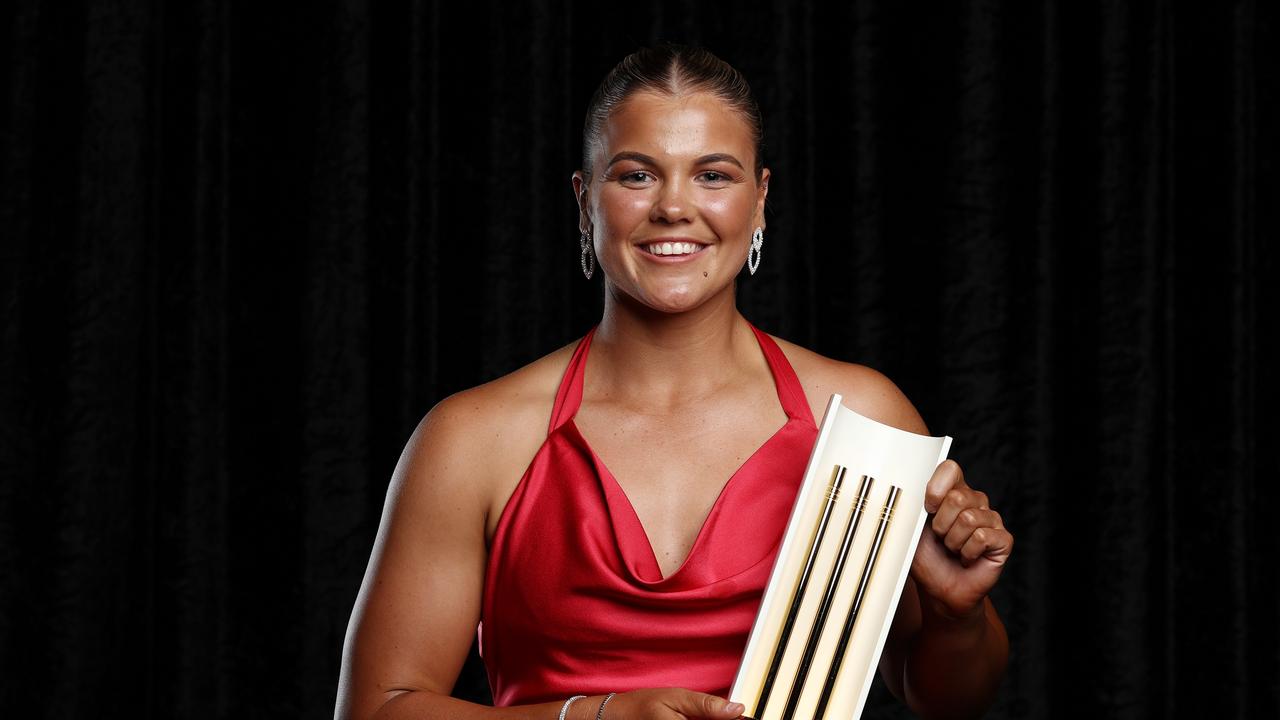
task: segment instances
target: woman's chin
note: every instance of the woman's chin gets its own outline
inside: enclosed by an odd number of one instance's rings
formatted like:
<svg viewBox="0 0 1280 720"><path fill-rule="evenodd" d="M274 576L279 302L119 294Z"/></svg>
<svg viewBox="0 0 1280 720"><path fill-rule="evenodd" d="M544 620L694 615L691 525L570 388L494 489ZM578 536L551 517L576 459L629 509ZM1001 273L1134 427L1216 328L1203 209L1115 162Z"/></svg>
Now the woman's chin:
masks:
<svg viewBox="0 0 1280 720"><path fill-rule="evenodd" d="M705 287L678 286L652 290L646 293L641 302L655 311L671 314L684 313L701 307L712 295Z"/></svg>
<svg viewBox="0 0 1280 720"><path fill-rule="evenodd" d="M654 283L655 278L634 278L640 282L624 284L614 284L613 294L617 300L664 314L678 314L697 309L726 290L732 292L732 283L723 288L714 287L700 271L687 278L663 278Z"/></svg>

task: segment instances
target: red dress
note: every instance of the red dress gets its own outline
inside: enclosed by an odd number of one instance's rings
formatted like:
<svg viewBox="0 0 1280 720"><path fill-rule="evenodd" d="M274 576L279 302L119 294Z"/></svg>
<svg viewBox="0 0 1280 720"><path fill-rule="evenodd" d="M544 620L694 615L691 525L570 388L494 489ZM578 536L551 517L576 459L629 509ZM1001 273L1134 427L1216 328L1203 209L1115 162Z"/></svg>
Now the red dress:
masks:
<svg viewBox="0 0 1280 720"><path fill-rule="evenodd" d="M499 519L487 562L479 637L495 706L559 701L575 694L591 695L653 687L683 687L725 696L733 681L818 430L795 372L771 337L752 327L770 368L787 421L726 482L682 566L664 579L643 527L624 492L576 428L573 419L581 402L584 371L594 329L579 342L557 391L548 436L530 464Z"/></svg>

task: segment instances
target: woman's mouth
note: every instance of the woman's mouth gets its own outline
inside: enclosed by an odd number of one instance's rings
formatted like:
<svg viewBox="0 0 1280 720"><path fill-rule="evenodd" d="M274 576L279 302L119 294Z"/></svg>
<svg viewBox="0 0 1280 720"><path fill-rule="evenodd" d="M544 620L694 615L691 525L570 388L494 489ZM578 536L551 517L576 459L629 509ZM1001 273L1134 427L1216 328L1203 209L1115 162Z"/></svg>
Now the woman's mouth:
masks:
<svg viewBox="0 0 1280 720"><path fill-rule="evenodd" d="M705 246L696 243L686 242L659 242L641 246L650 254L657 256L681 256L694 254L702 250Z"/></svg>

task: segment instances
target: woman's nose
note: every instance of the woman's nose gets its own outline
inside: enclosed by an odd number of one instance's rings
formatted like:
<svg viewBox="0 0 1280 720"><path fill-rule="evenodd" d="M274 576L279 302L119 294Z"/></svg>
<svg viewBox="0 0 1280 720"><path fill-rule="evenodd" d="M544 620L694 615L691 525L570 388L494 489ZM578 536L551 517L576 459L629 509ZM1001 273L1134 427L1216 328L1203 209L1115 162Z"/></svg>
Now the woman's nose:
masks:
<svg viewBox="0 0 1280 720"><path fill-rule="evenodd" d="M663 181L651 210L650 221L655 222L676 222L689 220L691 216L691 202L687 195L687 185L679 180Z"/></svg>

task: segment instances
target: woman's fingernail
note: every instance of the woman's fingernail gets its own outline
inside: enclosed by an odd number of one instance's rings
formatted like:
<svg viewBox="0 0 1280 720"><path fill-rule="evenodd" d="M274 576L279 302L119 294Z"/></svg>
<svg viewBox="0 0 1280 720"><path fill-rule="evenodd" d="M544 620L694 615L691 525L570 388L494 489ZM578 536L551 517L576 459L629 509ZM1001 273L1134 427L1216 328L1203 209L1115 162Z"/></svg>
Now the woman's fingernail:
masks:
<svg viewBox="0 0 1280 720"><path fill-rule="evenodd" d="M741 714L745 710L745 706L739 703L733 702L728 702L725 707L725 711L737 714Z"/></svg>

